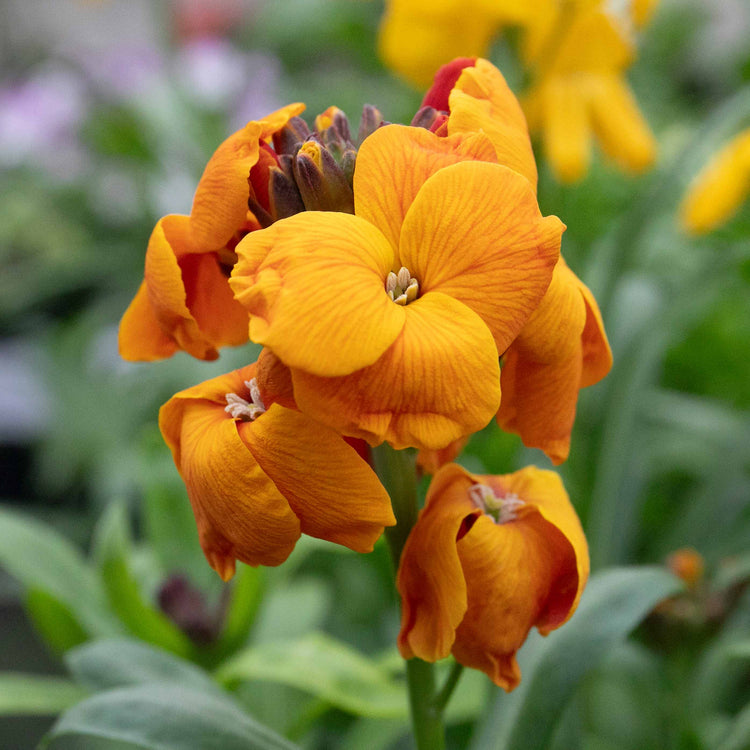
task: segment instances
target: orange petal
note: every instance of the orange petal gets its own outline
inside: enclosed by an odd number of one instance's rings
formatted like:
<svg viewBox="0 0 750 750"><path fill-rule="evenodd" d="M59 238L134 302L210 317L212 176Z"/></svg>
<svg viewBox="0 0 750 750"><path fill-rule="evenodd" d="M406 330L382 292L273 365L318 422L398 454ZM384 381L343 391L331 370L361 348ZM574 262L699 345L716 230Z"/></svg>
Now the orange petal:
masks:
<svg viewBox="0 0 750 750"><path fill-rule="evenodd" d="M260 467L238 433L238 426L251 426L255 423L237 423L224 410L226 392L246 394L243 380L253 376L254 368L246 368L177 394L160 410L160 427L186 485L198 526L201 544L210 563L224 579L232 576L235 558L252 565L278 565L287 558L300 535L300 523L287 502L273 483Z"/></svg>
<svg viewBox="0 0 750 750"><path fill-rule="evenodd" d="M440 471L432 481L427 495L426 504L408 538L402 553L396 583L402 602L401 630L398 639L399 650L405 659L416 657L432 662L448 656L453 645L456 630L467 609L467 588L456 545L457 536L482 513L470 500L467 493L450 492L451 485L464 481L465 471L456 465L449 465Z"/></svg>
<svg viewBox="0 0 750 750"><path fill-rule="evenodd" d="M237 299L250 312L250 339L272 349L288 366L327 376L345 375L375 362L397 337L404 323L404 308L393 304L385 290L385 279L393 264L393 250L379 231L366 221L353 215L330 212L304 212L276 222L267 229L247 235L236 248L239 258L229 281Z"/></svg>
<svg viewBox="0 0 750 750"><path fill-rule="evenodd" d="M500 399L497 354L490 333L479 317L463 304L443 294L429 293L405 306L405 324L401 334L383 356L373 365L341 378L320 378L292 368L295 397L300 409L343 434L361 438L374 445L386 440L398 449L410 446L426 449L442 449L454 440L485 427Z"/></svg>
<svg viewBox="0 0 750 750"><path fill-rule="evenodd" d="M298 412L273 404L265 414L253 422L240 425L240 433L265 473L269 476L300 520L303 533L347 546L359 552L370 552L385 527L395 524L388 494L369 465L336 433Z"/></svg>
<svg viewBox="0 0 750 750"><path fill-rule="evenodd" d="M439 450L421 450L417 456L417 466L423 473L427 474L434 475L440 467L455 460L469 441L469 436L454 441L444 448Z"/></svg>
<svg viewBox="0 0 750 750"><path fill-rule="evenodd" d="M499 70L486 60L478 59L474 66L464 68L450 96L450 114L448 122L449 134L485 132L495 148L498 162L516 171L526 177L535 189L537 184L537 170L523 111Z"/></svg>
<svg viewBox="0 0 750 750"><path fill-rule="evenodd" d="M542 449L556 465L568 459L570 444L570 436L574 422L582 369L581 345L579 339L576 352L564 359L550 364L536 362L519 354L513 346L508 352L501 371L501 381L503 396L497 416L498 423L502 429L518 434L526 446Z"/></svg>
<svg viewBox="0 0 750 750"><path fill-rule="evenodd" d="M205 254L184 256L179 262L186 291L186 304L201 331L202 335L215 346L236 346L248 342L248 315L244 308L236 301L228 282L228 269L222 268L215 253L203 253Z"/></svg>
<svg viewBox="0 0 750 750"><path fill-rule="evenodd" d="M178 348L174 340L163 331L160 325L150 301L146 282L142 281L138 291L124 314L119 326L118 339L119 352L124 359L132 361L150 361L167 358L173 355Z"/></svg>
<svg viewBox="0 0 750 750"><path fill-rule="evenodd" d="M268 408L273 402L290 409L296 409L291 373L289 369L270 349L264 348L260 353L257 363L257 381L264 403Z"/></svg>
<svg viewBox="0 0 750 750"><path fill-rule="evenodd" d="M582 336L582 345L583 365L580 388L587 387L596 383L606 376L611 369L613 361L611 349L606 335L602 318L598 305L592 293L584 283L577 279L578 287L586 306L586 322Z"/></svg>
<svg viewBox="0 0 750 750"><path fill-rule="evenodd" d="M358 153L354 179L355 213L376 226L389 240L393 248L397 251L404 217L425 181L443 167L465 160L496 161L493 145L483 134L461 134L450 137L440 137L423 128L390 125L378 129L364 141ZM395 271L401 265L396 262Z"/></svg>
<svg viewBox="0 0 750 750"><path fill-rule="evenodd" d="M560 255L560 259L555 267L550 285L538 306L533 312L512 347L517 349L523 358L530 359L537 363L553 363L569 357L574 353L580 353L580 342L587 316L585 303L580 290L582 284Z"/></svg>
<svg viewBox="0 0 750 750"><path fill-rule="evenodd" d="M439 291L458 299L477 313L492 331L499 353L506 350L546 291L559 255L560 240L564 225L554 216L542 217L537 205L535 193L526 179L504 166L480 162L464 162L444 168L427 180L414 201L404 221L401 236L401 261L418 280L422 291Z"/></svg>
<svg viewBox="0 0 750 750"><path fill-rule="evenodd" d="M301 113L305 109L303 104L291 104L273 113L263 120L249 123L224 141L217 149L208 162L196 190L190 217L190 230L195 250L203 252L222 249L246 220L249 192L248 180L250 171L259 159L259 140L264 140L283 127L290 118Z"/></svg>
<svg viewBox="0 0 750 750"><path fill-rule="evenodd" d="M211 343L203 336L186 303L186 293L178 258L187 255L190 241L188 216L171 215L160 219L150 237L145 260L145 279L152 308L162 330L174 340L180 348L199 359L215 359L219 354Z"/></svg>

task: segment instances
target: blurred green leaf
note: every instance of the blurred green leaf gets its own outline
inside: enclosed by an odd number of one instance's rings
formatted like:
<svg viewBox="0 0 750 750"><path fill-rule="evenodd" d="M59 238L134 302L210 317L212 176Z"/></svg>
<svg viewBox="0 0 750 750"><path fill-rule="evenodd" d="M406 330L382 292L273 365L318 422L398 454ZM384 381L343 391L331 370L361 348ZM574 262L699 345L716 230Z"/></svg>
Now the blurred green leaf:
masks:
<svg viewBox="0 0 750 750"><path fill-rule="evenodd" d="M89 643L69 651L65 657L66 666L77 681L97 691L139 684L159 682L171 682L210 694L220 695L222 691L207 673L189 662L178 658L172 654L141 642L125 639L108 639Z"/></svg>
<svg viewBox="0 0 750 750"><path fill-rule="evenodd" d="M548 745L560 715L586 675L614 645L624 638L657 603L680 589L681 583L665 569L654 567L612 568L592 576L575 615L570 622L544 639L533 633L519 655L523 676L520 686L510 695L500 694L471 750L540 750Z"/></svg>
<svg viewBox="0 0 750 750"><path fill-rule="evenodd" d="M91 737L111 742L113 748L129 743L143 750L294 750L295 745L275 734L240 710L229 698L221 698L182 686L161 684L124 687L98 694L69 709L58 721L39 746L55 750L64 747L81 747L80 743ZM107 747L107 743L96 746Z"/></svg>
<svg viewBox="0 0 750 750"><path fill-rule="evenodd" d="M188 637L163 614L144 599L130 567L130 533L125 508L121 503L112 503L105 512L97 526L95 537L94 555L99 565L106 592L112 608L133 635L184 657L189 656L193 650L192 644Z"/></svg>
<svg viewBox="0 0 750 750"><path fill-rule="evenodd" d="M73 705L87 696L89 691L67 679L48 676L0 672L0 715L55 715Z"/></svg>
<svg viewBox="0 0 750 750"><path fill-rule="evenodd" d="M25 602L25 609L33 624L48 646L56 653L60 654L75 646L88 640L88 634L75 617L71 610L48 592L37 588L31 588L26 591Z"/></svg>
<svg viewBox="0 0 750 750"><path fill-rule="evenodd" d="M226 685L245 680L265 680L282 683L311 693L346 711L360 715L374 717L400 717L406 713L407 701L404 685L390 678L376 663L350 647L321 633L313 633L296 641L269 643L247 649L223 665L217 673L217 678Z"/></svg>
<svg viewBox="0 0 750 750"><path fill-rule="evenodd" d="M239 563L234 577L232 581L231 596L223 628L216 646L217 653L221 655L231 654L243 645L247 641L251 627L255 620L263 598L264 586L264 569L260 567L255 568Z"/></svg>
<svg viewBox="0 0 750 750"><path fill-rule="evenodd" d="M88 634L94 636L109 636L121 634L122 630L108 607L105 593L98 578L78 550L70 542L51 527L9 509L0 508L0 562L26 589L42 590L65 606Z"/></svg>
<svg viewBox="0 0 750 750"><path fill-rule="evenodd" d="M748 750L750 747L750 705L748 705L735 717L732 723L727 736L717 746L716 750Z"/></svg>

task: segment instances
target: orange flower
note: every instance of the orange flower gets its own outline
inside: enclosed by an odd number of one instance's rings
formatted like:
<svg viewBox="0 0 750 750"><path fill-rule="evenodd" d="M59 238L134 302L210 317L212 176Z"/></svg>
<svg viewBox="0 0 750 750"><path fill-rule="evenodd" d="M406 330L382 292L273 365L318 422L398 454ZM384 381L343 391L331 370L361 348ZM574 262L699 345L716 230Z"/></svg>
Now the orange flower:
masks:
<svg viewBox="0 0 750 750"><path fill-rule="evenodd" d="M268 170L277 160L265 141L305 108L300 104L293 104L273 113L263 120L249 123L222 143L208 162L197 188L190 216L170 215L159 220L152 234L147 251L144 280L121 322L119 336L120 354L128 360L153 360L168 357L181 348L197 358L209 360L218 358L217 347L247 342L247 315L235 301L226 282L236 257L233 250L238 238L261 226L248 208L248 200L252 199L261 209L268 210Z"/></svg>
<svg viewBox="0 0 750 750"><path fill-rule="evenodd" d="M525 445L542 449L556 465L564 461L568 456L579 390L600 381L611 369L612 356L596 301L590 291L567 266L561 255L553 275L552 282L545 296L505 355L501 372L503 396L497 418L500 428L519 434Z"/></svg>
<svg viewBox="0 0 750 750"><path fill-rule="evenodd" d="M484 426L500 402L497 353L507 348L545 292L558 256L562 224L556 217L542 217L529 181L497 162L493 146L484 134L439 137L423 129L392 125L381 128L365 140L358 154L354 179L355 215L331 212L305 212L277 222L265 230L248 235L237 247L239 261L229 281L237 298L250 312L250 338L269 347L291 370L295 399L301 410L340 432L376 444L386 440L398 449L408 446L437 449Z"/></svg>
<svg viewBox="0 0 750 750"><path fill-rule="evenodd" d="M402 599L402 622L398 645L404 659L416 657L432 662L452 654L459 663L485 672L498 685L510 691L521 681L515 655L534 625L544 635L566 622L575 610L588 577L589 565L587 545L580 523L557 474L532 467L505 476L476 476L451 463L435 474L424 506L403 550L396 583Z"/></svg>
<svg viewBox="0 0 750 750"><path fill-rule="evenodd" d="M234 573L235 558L251 565L278 565L288 557L301 533L332 541L362 552L370 551L385 527L395 523L387 493L372 470L340 436L302 414L275 403L265 408L263 388L257 382L254 364L177 393L160 411L160 428L188 490L188 494L197 521L201 544L211 566L227 581Z"/></svg>

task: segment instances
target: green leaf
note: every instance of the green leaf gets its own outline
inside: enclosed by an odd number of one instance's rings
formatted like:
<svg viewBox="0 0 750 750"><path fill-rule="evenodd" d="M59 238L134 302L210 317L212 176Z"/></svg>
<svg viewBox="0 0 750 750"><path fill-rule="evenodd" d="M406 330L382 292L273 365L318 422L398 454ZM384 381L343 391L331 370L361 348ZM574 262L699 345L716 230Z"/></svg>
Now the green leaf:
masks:
<svg viewBox="0 0 750 750"><path fill-rule="evenodd" d="M246 680L264 680L280 683L303 690L327 701L338 708L359 715L373 717L403 717L408 706L404 685L392 679L374 662L348 646L321 633L314 633L295 641L268 643L242 651L219 670L216 677L223 683L230 684Z"/></svg>
<svg viewBox="0 0 750 750"><path fill-rule="evenodd" d="M172 682L208 693L221 694L221 690L208 674L191 663L180 659L172 654L141 642L125 639L108 639L86 644L70 651L65 656L65 662L73 677L79 682L95 690L102 690L139 684L159 682Z"/></svg>
<svg viewBox="0 0 750 750"><path fill-rule="evenodd" d="M543 639L533 632L518 657L523 672L520 686L513 693L499 695L489 716L472 746L472 750L540 750L547 747L563 710L589 671L650 612L657 603L680 589L681 583L662 567L638 567L609 569L592 576L575 615L569 622Z"/></svg>
<svg viewBox="0 0 750 750"><path fill-rule="evenodd" d="M48 647L57 654L61 654L71 648L88 640L88 635L68 607L46 591L35 588L31 588L26 591L25 602L25 609L37 632L41 635Z"/></svg>
<svg viewBox="0 0 750 750"><path fill-rule="evenodd" d="M145 641L152 643L181 656L189 656L193 650L192 644L187 636L162 613L142 597L138 582L130 570L130 534L124 505L114 502L107 510L98 524L95 537L95 556L99 563L103 581L110 604L130 633Z"/></svg>
<svg viewBox="0 0 750 750"><path fill-rule="evenodd" d="M251 627L255 621L263 597L264 587L264 568L255 568L239 563L237 567L237 571L232 581L231 597L223 627L216 647L217 653L223 655L232 653L244 645L247 640Z"/></svg>
<svg viewBox="0 0 750 750"><path fill-rule="evenodd" d="M717 747L717 750L747 750L750 746L750 705L748 705L735 717L730 727L728 734Z"/></svg>
<svg viewBox="0 0 750 750"><path fill-rule="evenodd" d="M105 593L95 573L75 546L49 526L22 514L0 507L0 563L27 589L44 591L66 608L85 631L90 636L110 636L119 635L122 631L108 606Z"/></svg>
<svg viewBox="0 0 750 750"><path fill-rule="evenodd" d="M89 693L85 689L69 680L57 677L12 673L0 673L0 715L55 715L86 697Z"/></svg>
<svg viewBox="0 0 750 750"><path fill-rule="evenodd" d="M296 750L296 746L272 732L240 710L229 698L219 697L182 686L161 684L124 687L98 694L69 709L58 721L42 742L40 748L80 747L77 742L89 738L110 740L115 747L117 743L130 743L143 750Z"/></svg>

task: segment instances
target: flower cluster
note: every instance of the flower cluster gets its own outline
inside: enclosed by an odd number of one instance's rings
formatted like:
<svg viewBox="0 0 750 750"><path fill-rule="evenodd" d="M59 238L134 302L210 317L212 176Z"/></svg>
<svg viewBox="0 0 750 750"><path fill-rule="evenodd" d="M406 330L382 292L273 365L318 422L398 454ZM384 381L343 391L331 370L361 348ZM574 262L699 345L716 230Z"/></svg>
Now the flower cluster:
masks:
<svg viewBox="0 0 750 750"><path fill-rule="evenodd" d="M484 56L493 38L505 27L519 27L522 33L519 53L530 83L523 100L530 129L541 136L548 159L557 177L564 182L578 181L587 171L594 134L606 155L627 171L639 172L651 166L655 158L655 142L623 75L634 59L636 31L646 25L656 4L655 0L635 0L618 13L604 0L530 0L526 2L475 0L449 0L439 3L410 0L390 0L381 30L381 55L388 65L421 87L436 66L457 55Z"/></svg>
<svg viewBox="0 0 750 750"><path fill-rule="evenodd" d="M333 106L317 117L311 131L295 103L228 137L206 165L190 215L160 219L148 245L144 282L120 324L120 348L124 358L153 361L181 349L200 359L215 359L221 346L253 341L265 347L256 363L178 393L160 411L160 427L186 485L207 559L225 580L232 576L236 561L274 566L286 560L302 532L364 552L370 550L385 528L396 523L389 497L370 463L370 447L386 443L394 449L418 448L422 467L436 473L428 499L404 549L397 581L405 612L400 643L403 654L434 661L452 652L458 661L483 670L509 690L519 681L513 655L533 625L546 633L572 615L587 577L586 542L557 474L531 468L503 477L473 477L451 462L470 435L494 420L558 462L566 458L579 389L605 376L612 362L596 301L559 255L564 225L555 216L542 216L536 198L536 169L524 115L500 72L484 59L460 59L440 70L411 126L385 124L377 109L366 105L356 137L343 113Z"/></svg>

